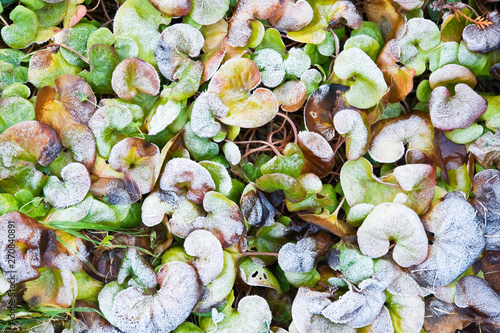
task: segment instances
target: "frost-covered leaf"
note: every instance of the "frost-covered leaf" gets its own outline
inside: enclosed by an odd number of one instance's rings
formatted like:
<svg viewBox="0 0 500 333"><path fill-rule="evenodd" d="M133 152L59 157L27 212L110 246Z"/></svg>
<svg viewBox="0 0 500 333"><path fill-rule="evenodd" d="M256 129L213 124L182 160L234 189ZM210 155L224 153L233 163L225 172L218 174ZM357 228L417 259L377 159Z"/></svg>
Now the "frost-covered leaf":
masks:
<svg viewBox="0 0 500 333"><path fill-rule="evenodd" d="M208 92L217 94L225 105L229 107L229 111L226 117L221 119L221 122L227 125L249 128L258 127L264 125L274 118L278 110L278 103L273 93L267 89L258 87L255 91L251 92L261 81L261 77L257 65L249 59L240 58L227 61L217 72L213 77L208 86Z"/></svg>
<svg viewBox="0 0 500 333"><path fill-rule="evenodd" d="M91 181L88 171L84 165L80 163L70 163L62 169L61 174L62 182L56 177L52 175L44 186L43 191L46 199L50 204L56 208L65 208L76 204L84 199L90 189Z"/></svg>
<svg viewBox="0 0 500 333"><path fill-rule="evenodd" d="M353 3L349 1L339 0L334 1L312 0L308 1L313 10L313 17L311 22L303 28L297 31L292 31L287 34L288 37L294 40L304 43L320 44L326 37L325 29L328 27L330 22L342 19L346 21L346 25L352 28L356 28L362 23L362 18Z"/></svg>
<svg viewBox="0 0 500 333"><path fill-rule="evenodd" d="M476 174L473 180L473 190L476 195L471 201L471 203L478 212L478 218L484 226L484 232L486 243L486 250L500 251L500 243L499 239L500 231L500 207L499 203L500 191L500 172L497 170L493 170L485 170Z"/></svg>
<svg viewBox="0 0 500 333"><path fill-rule="evenodd" d="M35 114L33 105L29 101L24 98L20 97L8 97L0 100L0 134L6 130L10 127L18 123L25 121L35 120ZM5 90L2 95L5 96Z"/></svg>
<svg viewBox="0 0 500 333"><path fill-rule="evenodd" d="M162 266L157 275L157 280L161 288L151 296L137 287L130 287L126 289L113 282L105 286L101 291L98 298L100 309L108 321L124 332L153 331L157 330L169 332L181 324L189 315L196 304L201 294L201 287L195 269L186 263L175 261Z"/></svg>
<svg viewBox="0 0 500 333"><path fill-rule="evenodd" d="M110 46L102 44L91 45L88 51L90 71L85 70L79 73L78 75L85 79L90 85L95 93L100 94L109 94L113 92L112 85L111 87L112 74L117 65L119 64L120 60L118 53Z"/></svg>
<svg viewBox="0 0 500 333"><path fill-rule="evenodd" d="M9 19L13 21L13 24L5 26L1 29L2 40L10 47L16 49L22 49L32 44L35 40L38 29L38 19L35 13L31 10L23 6L17 6L9 13Z"/></svg>
<svg viewBox="0 0 500 333"><path fill-rule="evenodd" d="M37 120L46 123L58 132L60 132L64 126L72 122L75 122L86 126L94 113L96 100L95 96L90 86L84 79L72 74L67 74L59 76L55 79L53 87L49 86L45 86L38 92L35 104L35 111Z"/></svg>
<svg viewBox="0 0 500 333"><path fill-rule="evenodd" d="M313 10L311 6L307 1L303 0L280 0L280 7L276 14L269 18L268 21L278 30L286 32L291 31L296 31L301 29L307 25L312 21L313 17Z"/></svg>
<svg viewBox="0 0 500 333"><path fill-rule="evenodd" d="M216 136L221 129L221 125L217 120L225 117L229 111L229 109L216 94L204 92L198 96L192 105L191 118L191 130L198 136L204 138L210 138Z"/></svg>
<svg viewBox="0 0 500 333"><path fill-rule="evenodd" d="M137 48L138 54L130 56L135 56L150 63L155 66L156 62L154 52L160 35L159 28L161 24L168 24L170 19L163 15L152 6L148 0L133 0L122 4L116 13L113 23L113 27L114 35L117 40L120 38L129 38L133 40Z"/></svg>
<svg viewBox="0 0 500 333"><path fill-rule="evenodd" d="M265 287L274 289L279 292L281 291L280 285L278 281L274 275L267 267L254 262L251 258L242 258L238 263L238 268L239 276L243 281L245 283L250 286Z"/></svg>
<svg viewBox="0 0 500 333"><path fill-rule="evenodd" d="M150 0L150 2L154 7L167 16L173 17L175 18L184 16L188 14L191 8L191 0L183 0L179 1L173 0Z"/></svg>
<svg viewBox="0 0 500 333"><path fill-rule="evenodd" d="M399 44L401 48L401 58L400 62L410 69L415 69L415 75L420 75L425 71L427 63L429 59L429 51L438 45L440 41L440 31L436 24L430 20L422 18L411 18L406 25L406 31L404 35L398 39Z"/></svg>
<svg viewBox="0 0 500 333"><path fill-rule="evenodd" d="M263 0L258 0L254 1L250 0L240 0L238 3L229 23L228 44L234 47L244 47L249 41L253 32L251 21L255 19L261 20L265 20L276 14L280 7L280 0L274 0L267 1Z"/></svg>
<svg viewBox="0 0 500 333"><path fill-rule="evenodd" d="M300 109L306 100L307 95L307 91L306 87L304 83L300 81L288 81L276 88L273 92L277 99L279 104L284 111L290 112L294 112Z"/></svg>
<svg viewBox="0 0 500 333"><path fill-rule="evenodd" d="M113 89L118 96L123 99L130 99L134 97L139 93L154 96L159 93L160 81L156 71L152 65L138 58L128 58L118 64L113 72L111 82Z"/></svg>
<svg viewBox="0 0 500 333"><path fill-rule="evenodd" d="M385 163L392 163L397 161L405 154L405 145L410 149L418 149L431 159L434 157L434 146L433 142L434 130L428 115L418 112L408 113L408 114L378 122L372 129L371 142L369 148L370 156L377 161Z"/></svg>
<svg viewBox="0 0 500 333"><path fill-rule="evenodd" d="M290 49L286 58L284 62L284 68L288 78L289 77L295 79L299 79L303 74L307 70L308 70L311 65L311 60L308 54L301 49L297 48Z"/></svg>
<svg viewBox="0 0 500 333"><path fill-rule="evenodd" d="M215 184L208 170L195 162L185 158L174 158L167 163L160 179L160 189L175 200L181 195L185 195L187 199L195 203L200 204L204 202L204 197L207 192L215 190ZM187 192L183 193L185 188L187 188Z"/></svg>
<svg viewBox="0 0 500 333"><path fill-rule="evenodd" d="M357 330L346 325L335 323L321 315L321 311L332 303L329 299L331 293L325 292L321 292L315 291L307 287L300 287L292 305L292 313L293 321L291 326L295 328L296 332L302 333L313 332L327 332L350 333L356 332ZM291 329L290 332L294 332Z"/></svg>
<svg viewBox="0 0 500 333"><path fill-rule="evenodd" d="M230 4L230 0L217 1L209 0L191 0L191 9L189 13L190 17L199 24L204 26L213 24L222 19L228 10ZM211 10L207 10L208 7Z"/></svg>
<svg viewBox="0 0 500 333"><path fill-rule="evenodd" d="M240 202L240 207L243 215L247 223L252 226L268 226L274 223L275 208L269 201L263 193L253 184L248 184L245 188L242 194Z"/></svg>
<svg viewBox="0 0 500 333"><path fill-rule="evenodd" d="M160 36L155 51L155 58L161 73L169 80L177 82L173 85L170 98L177 101L192 97L199 87L203 69L203 63L200 61L195 61L190 59L198 56L204 44L204 40L203 36L199 30L187 24L176 24L164 30Z"/></svg>
<svg viewBox="0 0 500 333"><path fill-rule="evenodd" d="M285 70L282 57L278 52L270 48L257 51L253 56L252 59L258 67L261 75L262 84L270 88L275 88L284 80L285 76Z"/></svg>
<svg viewBox="0 0 500 333"><path fill-rule="evenodd" d="M432 124L436 128L447 131L454 130L460 128L464 129L473 124L487 109L487 101L465 83L459 83L454 86L455 95L451 96L450 92L445 86L437 86L432 92L429 103L429 107Z"/></svg>
<svg viewBox="0 0 500 333"><path fill-rule="evenodd" d="M304 155L302 151L298 145L293 143L288 143L283 150L284 156L275 156L260 167L261 174L265 174L280 173L288 175L294 178L299 177L302 172L304 164Z"/></svg>
<svg viewBox="0 0 500 333"><path fill-rule="evenodd" d="M500 166L500 131L498 131L494 134L488 131L476 140L469 146L468 150L484 168L488 168L492 165L496 166L496 167Z"/></svg>
<svg viewBox="0 0 500 333"><path fill-rule="evenodd" d="M60 52L53 53L51 50L39 50L34 53L30 60L28 72L28 79L36 88L40 89L45 86L52 86L57 77L64 74L77 74L81 71L80 67L69 64L64 58Z"/></svg>
<svg viewBox="0 0 500 333"><path fill-rule="evenodd" d="M367 118L365 113L358 112L354 110L344 109L335 114L334 123L336 130L344 137L346 137L346 155L349 160L356 160L367 153L371 129L367 123Z"/></svg>
<svg viewBox="0 0 500 333"><path fill-rule="evenodd" d="M394 241L396 244L393 250L393 258L401 267L407 267L420 264L427 258L428 248L428 240L423 226L417 214L409 208L399 203L382 203L374 208L371 213L367 216L357 233L359 246L362 253L372 258L377 258L384 255L388 252L390 241Z"/></svg>
<svg viewBox="0 0 500 333"><path fill-rule="evenodd" d="M480 315L485 322L490 323L498 327L500 324L500 295L491 288L490 284L483 279L476 276L465 276L458 281L455 299L455 304L459 307L463 308L467 307Z"/></svg>
<svg viewBox="0 0 500 333"><path fill-rule="evenodd" d="M412 276L423 286L431 290L447 285L459 277L479 256L484 248L485 242L480 216L466 200L464 195L459 192L451 192L434 204L430 210L421 218L426 230L433 233L434 237L433 242L429 249L429 255L424 262L412 269Z"/></svg>
<svg viewBox="0 0 500 333"><path fill-rule="evenodd" d="M468 25L463 31L462 36L469 50L473 52L486 53L500 49L500 16L498 11L487 12L485 19L493 23L481 29L480 27L475 25L476 24Z"/></svg>
<svg viewBox="0 0 500 333"><path fill-rule="evenodd" d="M302 173L313 173L321 178L327 176L334 166L335 158L333 150L328 142L320 135L314 132L303 131L298 134L298 145L304 156L304 165L302 169Z"/></svg>
<svg viewBox="0 0 500 333"><path fill-rule="evenodd" d="M271 174L267 174L262 176L256 180L256 184L259 189L265 192L273 192L281 190L283 191L286 197L290 202L295 203L302 201L306 197L307 193L299 181L292 177L288 175L279 173L275 173Z"/></svg>
<svg viewBox="0 0 500 333"><path fill-rule="evenodd" d="M371 277L375 273L373 259L363 255L357 247L347 242L339 242L328 252L327 256L328 264L332 269L340 271L345 277L345 278L354 283L358 283Z"/></svg>
<svg viewBox="0 0 500 333"><path fill-rule="evenodd" d="M342 51L336 59L334 65L333 70L338 77L346 81L350 86L349 90L345 93L345 97L348 103L358 108L368 108L376 105L388 89L382 72L368 55L358 48L353 48ZM354 64L364 63L362 68Z"/></svg>
<svg viewBox="0 0 500 333"><path fill-rule="evenodd" d="M59 154L62 148L60 140L56 132L50 127L42 122L34 121L26 121L17 124L4 131L0 136L0 185L4 191L14 194L20 189L28 189L35 195L39 194L46 179L46 175L34 168L39 164L43 166L48 166Z"/></svg>
<svg viewBox="0 0 500 333"><path fill-rule="evenodd" d="M61 141L63 146L71 150L72 159L76 162L82 163L90 171L93 169L97 154L95 140L90 129L83 125L76 123L69 123L63 127L60 133Z"/></svg>
<svg viewBox="0 0 500 333"><path fill-rule="evenodd" d="M117 277L117 282L123 285L128 277L131 279L127 282L128 286L144 289L152 288L156 287L157 282L155 273L149 263L141 255L136 249L130 247L125 250Z"/></svg>
<svg viewBox="0 0 500 333"><path fill-rule="evenodd" d="M285 244L279 251L278 262L283 271L294 273L306 273L310 271L314 268L316 256L317 255L316 242L311 238L303 238L296 243L298 244L289 243Z"/></svg>
<svg viewBox="0 0 500 333"><path fill-rule="evenodd" d="M360 328L372 324L379 314L386 299L385 291L385 286L376 280L372 279L367 279L359 284L359 292L354 290L350 290L339 298L337 301L333 302L322 310L321 314L325 317L334 322L344 324L354 328Z"/></svg>
<svg viewBox="0 0 500 333"><path fill-rule="evenodd" d="M193 264L197 271L200 279L203 285L207 285L219 276L223 269L224 264L224 260L222 247L219 241L211 232L204 230L195 230L187 237L184 243L184 248L187 254L196 258Z"/></svg>

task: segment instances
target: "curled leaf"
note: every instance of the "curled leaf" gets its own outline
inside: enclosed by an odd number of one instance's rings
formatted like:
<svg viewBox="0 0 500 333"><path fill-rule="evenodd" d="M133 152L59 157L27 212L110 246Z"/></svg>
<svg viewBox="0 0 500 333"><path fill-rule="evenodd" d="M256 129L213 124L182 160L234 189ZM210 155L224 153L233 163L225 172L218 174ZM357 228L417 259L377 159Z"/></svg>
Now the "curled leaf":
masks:
<svg viewBox="0 0 500 333"><path fill-rule="evenodd" d="M395 118L384 120L377 123L372 129L372 135L369 150L370 156L379 162L388 163L393 163L403 157L405 150L405 145L408 145L408 149L417 149L421 151L430 158L432 159L434 155L434 148L433 139L434 129L428 116L422 113L414 112Z"/></svg>
<svg viewBox="0 0 500 333"><path fill-rule="evenodd" d="M493 23L485 27L481 28L475 24L471 24L466 27L465 28L462 33L462 37L466 44L468 49L473 52L486 53L500 49L500 40L499 36L500 32L500 16L498 11L487 12L485 19Z"/></svg>
<svg viewBox="0 0 500 333"><path fill-rule="evenodd" d="M160 71L167 79L178 82L173 87L171 93L171 98L175 100L182 100L192 96L197 90L199 86L203 70L203 63L200 61L192 61L189 57L193 58L198 56L204 44L204 38L200 31L193 27L187 24L176 24L162 31L155 50L155 57Z"/></svg>
<svg viewBox="0 0 500 333"><path fill-rule="evenodd" d="M278 87L273 91L278 101L278 103L284 111L290 112L294 112L300 109L306 100L307 95L307 91L306 87L304 83L300 81L288 81Z"/></svg>
<svg viewBox="0 0 500 333"><path fill-rule="evenodd" d="M60 134L62 146L71 150L71 154L74 161L81 163L90 171L93 169L97 155L97 151L94 137L90 129L87 127L78 123L70 123L61 128Z"/></svg>
<svg viewBox="0 0 500 333"><path fill-rule="evenodd" d="M142 194L148 193L154 188L156 176L159 172L160 152L159 148L155 145L141 139L135 138L126 138L113 146L110 153L109 160L110 166L116 171L125 173L124 178L126 184L130 182L134 186L138 186L138 191Z"/></svg>
<svg viewBox="0 0 500 333"><path fill-rule="evenodd" d="M254 1L248 0L239 1L229 23L228 44L234 47L244 47L249 41L252 34L252 28L251 21L255 19L265 20L276 14L280 7L280 1L278 0L265 1L261 0Z"/></svg>
<svg viewBox="0 0 500 333"><path fill-rule="evenodd" d="M335 61L333 70L338 77L344 80L353 80L348 91L344 94L348 103L358 108L368 108L376 105L386 92L388 88L382 72L368 55L358 48L350 48L341 52ZM363 63L364 65L361 69L356 63Z"/></svg>
<svg viewBox="0 0 500 333"><path fill-rule="evenodd" d="M372 211L366 218L357 233L359 246L362 253L370 257L377 258L387 253L389 249L389 242L392 241L396 242L393 252L393 258L401 267L407 267L420 264L426 259L428 251L428 240L423 226L417 214L409 208L403 205L396 203L384 203L375 207Z"/></svg>
<svg viewBox="0 0 500 333"><path fill-rule="evenodd" d="M355 160L361 157L367 152L368 148L370 133L371 128L367 125L367 118L365 113L361 113L354 110L344 109L337 113L334 118L334 125L337 130L343 137L347 136L346 141L346 155L349 160Z"/></svg>
<svg viewBox="0 0 500 333"><path fill-rule="evenodd" d="M197 271L200 279L203 285L207 285L215 279L222 272L224 264L223 250L219 240L208 231L204 230L195 230L187 237L184 243L184 247L187 254L196 258L193 264Z"/></svg>
<svg viewBox="0 0 500 333"><path fill-rule="evenodd" d="M205 93L200 94L193 104L191 114L191 130L198 136L204 138L210 138L216 136L219 132L221 128L220 123L215 119L222 119L229 113L229 109L216 94L203 92Z"/></svg>
<svg viewBox="0 0 500 333"><path fill-rule="evenodd" d="M334 166L335 158L333 150L328 142L319 134L313 132L301 131L298 136L298 144L304 156L304 165L302 169L302 173L314 173L321 178L327 176Z"/></svg>

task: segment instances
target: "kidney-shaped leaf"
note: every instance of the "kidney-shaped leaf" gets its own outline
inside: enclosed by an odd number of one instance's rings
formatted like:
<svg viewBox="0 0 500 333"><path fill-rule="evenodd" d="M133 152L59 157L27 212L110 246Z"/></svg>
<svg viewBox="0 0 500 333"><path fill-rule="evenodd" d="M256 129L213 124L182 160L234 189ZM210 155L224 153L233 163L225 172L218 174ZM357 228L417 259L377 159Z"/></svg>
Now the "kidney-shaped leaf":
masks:
<svg viewBox="0 0 500 333"><path fill-rule="evenodd" d="M156 175L159 171L160 151L157 146L139 138L126 138L113 146L110 153L109 160L110 166L116 171L125 173L124 179L126 184L129 182L138 186L138 191L142 194L148 193L154 188Z"/></svg>
<svg viewBox="0 0 500 333"><path fill-rule="evenodd" d="M88 171L84 165L80 163L70 163L62 169L61 176L63 183L55 176L51 176L48 180L43 189L46 200L56 208L65 208L76 204L84 199L90 189L91 181Z"/></svg>
<svg viewBox="0 0 500 333"><path fill-rule="evenodd" d="M485 27L480 27L474 24L469 25L462 31L462 36L469 50L473 52L486 53L496 50L500 48L500 16L498 11L492 11L487 13L485 19L493 23Z"/></svg>
<svg viewBox="0 0 500 333"><path fill-rule="evenodd" d="M10 12L9 17L13 22L13 24L4 26L1 30L2 39L10 48L19 49L25 48L33 43L36 38L38 30L38 19L35 13L31 10L23 6L17 6Z"/></svg>
<svg viewBox="0 0 500 333"><path fill-rule="evenodd" d="M265 20L276 14L280 7L280 0L239 0L229 24L228 40L227 43L234 47L244 47L250 40L253 31L251 21L255 19L261 20Z"/></svg>
<svg viewBox="0 0 500 333"><path fill-rule="evenodd" d="M222 0L215 3L209 0L191 0L191 9L189 13L190 17L197 23L204 26L213 24L222 19L228 10L230 4L230 0ZM206 9L209 8L209 10Z"/></svg>
<svg viewBox="0 0 500 333"><path fill-rule="evenodd" d="M432 91L429 103L429 109L432 123L434 127L446 131L454 130L459 128L464 129L473 124L487 109L487 101L465 83L458 83L454 88L455 92L454 96L450 96L450 92L445 86L438 86Z"/></svg>
<svg viewBox="0 0 500 333"><path fill-rule="evenodd" d="M393 258L401 267L407 267L420 264L427 258L428 248L428 240L424 228L420 219L416 213L408 207L398 203L384 203L375 207L372 211L366 218L357 233L359 246L362 253L370 257L377 258L386 254L389 249L390 241L394 241L396 244L393 250Z"/></svg>
<svg viewBox="0 0 500 333"><path fill-rule="evenodd" d="M479 277L470 275L462 278L458 281L456 290L455 303L458 307L464 308L468 307L483 317L484 320L491 323L497 327L500 325L500 294L496 292L491 287L489 283Z"/></svg>
<svg viewBox="0 0 500 333"><path fill-rule="evenodd" d="M447 285L459 277L480 255L485 245L485 240L482 225L481 217L469 203L461 192L451 192L434 204L429 212L422 217L422 221L426 230L434 234L433 244L430 246L428 258L421 264L412 269L412 276L423 286L431 290Z"/></svg>
<svg viewBox="0 0 500 333"><path fill-rule="evenodd" d="M203 285L207 285L215 279L222 272L224 264L224 257L222 247L219 241L211 232L204 230L195 230L185 239L184 248L187 254L196 258L193 264L197 271L200 279Z"/></svg>
<svg viewBox="0 0 500 333"><path fill-rule="evenodd" d="M197 97L192 105L191 118L191 130L198 136L202 138L211 138L217 135L222 127L216 119L222 119L229 113L229 109L216 94L203 92Z"/></svg>
<svg viewBox="0 0 500 333"><path fill-rule="evenodd" d="M381 121L376 124L372 129L372 135L369 150L370 156L377 161L385 163L392 163L397 161L404 155L405 149L405 145L408 145L408 149L418 149L431 159L434 157L434 145L433 141L434 133L434 129L428 116L422 113L414 112L402 116Z"/></svg>
<svg viewBox="0 0 500 333"><path fill-rule="evenodd" d="M342 18L346 21L346 25L352 28L358 28L362 21L362 17L358 12L355 5L349 1L339 0L335 1L315 0L310 0L309 3L313 10L313 18L311 22L303 28L297 31L292 31L287 34L288 37L294 40L304 43L320 44L326 37L325 29L329 26L330 22L339 20Z"/></svg>
<svg viewBox="0 0 500 333"><path fill-rule="evenodd" d="M181 195L185 195L187 199L194 203L199 204L203 203L205 195L207 192L215 190L215 184L208 170L197 163L191 160L184 158L174 158L167 163L160 180L160 189L177 199ZM185 186L189 190L184 194L184 190Z"/></svg>
<svg viewBox="0 0 500 333"><path fill-rule="evenodd" d="M307 25L312 21L313 17L313 10L308 2L304 0L280 0L280 7L276 14L269 18L268 21L278 30L286 32L291 31L296 31L301 29Z"/></svg>
<svg viewBox="0 0 500 333"><path fill-rule="evenodd" d="M25 188L39 193L44 182L44 174L34 168L39 164L47 167L59 154L62 148L60 140L54 130L46 124L36 121L27 121L16 124L8 129L0 135L0 184L4 191L16 193L21 188Z"/></svg>
<svg viewBox="0 0 500 333"><path fill-rule="evenodd" d="M368 108L376 105L388 89L382 72L368 55L358 48L351 48L343 51L339 54L335 61L333 70L338 77L344 80L352 80L350 83L350 89L344 94L348 103L358 108ZM363 64L363 67L358 66L359 62Z"/></svg>
<svg viewBox="0 0 500 333"><path fill-rule="evenodd" d="M191 0L150 0L150 3L157 9L161 12L166 15L174 18L183 16L188 15L191 8Z"/></svg>
<svg viewBox="0 0 500 333"><path fill-rule="evenodd" d="M176 24L164 30L160 36L155 51L155 57L160 71L167 79L178 82L173 87L169 98L175 100L182 100L193 96L198 89L203 71L203 63L200 61L194 61L190 59L198 56L204 44L204 39L202 33L197 29L188 24Z"/></svg>
<svg viewBox="0 0 500 333"><path fill-rule="evenodd" d="M273 119L278 111L278 103L273 93L267 89L263 88L258 88L252 93L251 91L260 83L261 77L257 66L252 60L243 58L228 60L215 74L209 84L208 88L208 92L217 94L225 105L229 107L229 112L225 118L220 119L224 124L246 128L252 128L261 126L267 123Z"/></svg>
<svg viewBox="0 0 500 333"><path fill-rule="evenodd" d="M62 128L60 132L61 141L63 146L71 150L71 154L74 161L81 163L90 171L94 168L95 160L96 162L97 152L95 140L91 130L87 127L78 123L69 123Z"/></svg>
<svg viewBox="0 0 500 333"><path fill-rule="evenodd" d="M154 96L159 93L160 81L157 73L154 67L145 61L138 58L127 58L118 64L113 72L111 82L113 89L121 99L130 99L134 97L139 93L143 93L149 95Z"/></svg>
<svg viewBox="0 0 500 333"><path fill-rule="evenodd" d="M84 79L72 74L66 74L60 76L55 79L53 87L49 86L42 87L37 95L35 105L35 111L37 120L44 122L53 128L59 133L64 126L71 122L75 122L86 126L94 113L96 100L95 96L90 86Z"/></svg>
<svg viewBox="0 0 500 333"><path fill-rule="evenodd" d="M186 263L175 261L166 264L161 267L157 275L157 281L160 285L160 289L152 295L136 287L132 286L125 289L115 282L110 283L103 288L98 296L99 306L108 321L125 333L140 332L151 332L155 331L170 332L185 321L198 301L201 294L201 286L195 269Z"/></svg>
<svg viewBox="0 0 500 333"><path fill-rule="evenodd" d="M302 173L313 173L321 178L327 176L334 166L335 158L333 150L328 142L320 135L314 132L303 131L298 134L298 145L304 156L304 165L302 169Z"/></svg>

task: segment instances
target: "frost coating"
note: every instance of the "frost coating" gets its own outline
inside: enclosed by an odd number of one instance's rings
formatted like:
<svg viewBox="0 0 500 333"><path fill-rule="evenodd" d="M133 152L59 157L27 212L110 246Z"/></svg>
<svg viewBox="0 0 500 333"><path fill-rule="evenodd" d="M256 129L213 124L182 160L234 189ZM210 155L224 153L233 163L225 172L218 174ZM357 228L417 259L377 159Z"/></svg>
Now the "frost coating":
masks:
<svg viewBox="0 0 500 333"><path fill-rule="evenodd" d="M273 88L278 86L283 80L285 76L285 70L282 58L280 54L276 51L270 48L266 48L258 51L254 54L253 60L257 65L261 74L262 84L269 88Z"/></svg>
<svg viewBox="0 0 500 333"><path fill-rule="evenodd" d="M427 115L419 113L413 113L407 115L378 122L372 129L372 135L369 150L370 156L377 161L384 163L392 163L397 161L405 154L405 145L408 145L408 149L417 148L430 158L434 157L434 146L433 141L434 133L434 129Z"/></svg>
<svg viewBox="0 0 500 333"><path fill-rule="evenodd" d="M56 208L65 208L76 204L82 201L85 197L90 189L91 181L88 171L84 165L80 163L70 163L63 168L61 174L62 182L55 176L51 176L43 188L44 195L48 202Z"/></svg>
<svg viewBox="0 0 500 333"><path fill-rule="evenodd" d="M189 234L184 243L184 249L188 255L196 257L194 265L197 270L200 279L203 285L206 285L213 281L222 271L224 263L223 251L219 240L208 231L204 230L196 230Z"/></svg>
<svg viewBox="0 0 500 333"><path fill-rule="evenodd" d="M313 10L307 1L303 0L299 0L295 2L295 0L280 0L280 7L277 13L273 16L267 20L273 25L273 27L281 31L287 32L290 31L296 31L301 29L311 22L313 18Z"/></svg>
<svg viewBox="0 0 500 333"><path fill-rule="evenodd" d="M310 271L314 268L316 253L317 255L316 244L312 238L303 238L296 243L298 244L288 243L286 244L280 249L278 257L278 262L283 271L294 273L306 273Z"/></svg>
<svg viewBox="0 0 500 333"><path fill-rule="evenodd" d="M224 156L229 163L234 166L240 163L241 157L241 153L239 147L233 142L226 142L223 147L223 150Z"/></svg>
<svg viewBox="0 0 500 333"><path fill-rule="evenodd" d="M430 246L428 258L421 264L412 269L412 275L421 285L432 290L439 287L446 286L460 276L480 255L485 245L485 240L481 222L481 217L467 201L462 192L451 192L444 197L436 204L421 218L426 230L434 234L433 244Z"/></svg>
<svg viewBox="0 0 500 333"><path fill-rule="evenodd" d="M486 320L497 326L500 325L500 296L491 286L488 282L476 276L466 276L458 281L455 299L455 304L459 307L463 308L468 307L478 313L482 314Z"/></svg>
<svg viewBox="0 0 500 333"><path fill-rule="evenodd" d="M347 80L355 77L354 82L345 94L346 100L354 107L365 109L376 105L381 98L386 93L388 88L382 72L369 56L359 48L351 48L342 51L338 56L335 61L333 69L336 75L343 80ZM363 64L363 67L358 66L359 62Z"/></svg>
<svg viewBox="0 0 500 333"><path fill-rule="evenodd" d="M346 145L346 155L349 160L356 160L365 154L368 149L370 131L370 127L368 126L366 117L361 113L354 110L345 109L336 113L334 117L334 125L337 132L343 135L347 134Z"/></svg>
<svg viewBox="0 0 500 333"><path fill-rule="evenodd" d="M229 111L229 109L216 94L204 92L199 95L193 103L191 117L191 129L196 135L202 138L210 138L215 137L222 127L216 119L220 119L225 117Z"/></svg>
<svg viewBox="0 0 500 333"><path fill-rule="evenodd" d="M148 332L170 332L186 320L199 299L201 292L201 287L195 269L183 262L174 261L162 266L157 276L157 280L161 288L153 295L146 294L143 290L133 287L122 290L118 287L104 287L98 297L100 308L111 323L125 333Z"/></svg>
<svg viewBox="0 0 500 333"><path fill-rule="evenodd" d="M354 328L360 328L372 324L379 314L386 299L385 290L385 286L376 280L372 279L363 280L359 285L360 292L350 290L335 301L322 310L321 314L333 322L345 324Z"/></svg>
<svg viewBox="0 0 500 333"><path fill-rule="evenodd" d="M184 158L174 158L167 163L160 180L160 188L164 191L178 197L182 195L183 189L185 187L189 188L186 194L186 198L194 203L202 204L206 192L215 190L215 184L209 172L197 163L191 160Z"/></svg>
<svg viewBox="0 0 500 333"><path fill-rule="evenodd" d="M409 208L399 203L382 203L374 208L372 212L367 216L357 233L359 246L362 253L370 257L375 258L382 256L388 252L391 239L396 243L393 252L393 258L401 267L407 267L420 264L426 259L428 250L428 240L423 226L417 214Z"/></svg>
<svg viewBox="0 0 500 333"><path fill-rule="evenodd" d="M431 120L434 127L446 131L462 128L463 129L468 127L474 123L476 119L480 117L487 109L487 101L465 83L458 83L455 87L455 96L450 96L449 90L445 87L441 86L437 87L432 91L429 103L429 108Z"/></svg>
<svg viewBox="0 0 500 333"><path fill-rule="evenodd" d="M288 56L284 62L284 68L287 75L295 77L295 79L299 79L311 66L311 60L309 56L301 49L297 48L293 48L288 51Z"/></svg>

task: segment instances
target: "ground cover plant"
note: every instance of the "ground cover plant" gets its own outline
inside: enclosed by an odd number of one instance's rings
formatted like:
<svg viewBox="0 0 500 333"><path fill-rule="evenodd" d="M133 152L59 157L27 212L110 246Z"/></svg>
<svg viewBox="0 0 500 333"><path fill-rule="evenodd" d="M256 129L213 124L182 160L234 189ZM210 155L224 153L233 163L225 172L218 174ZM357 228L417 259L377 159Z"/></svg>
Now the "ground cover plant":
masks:
<svg viewBox="0 0 500 333"><path fill-rule="evenodd" d="M391 333L500 332L500 17L498 0L445 1L429 0L0 0L0 328L2 332L41 332L310 333Z"/></svg>

